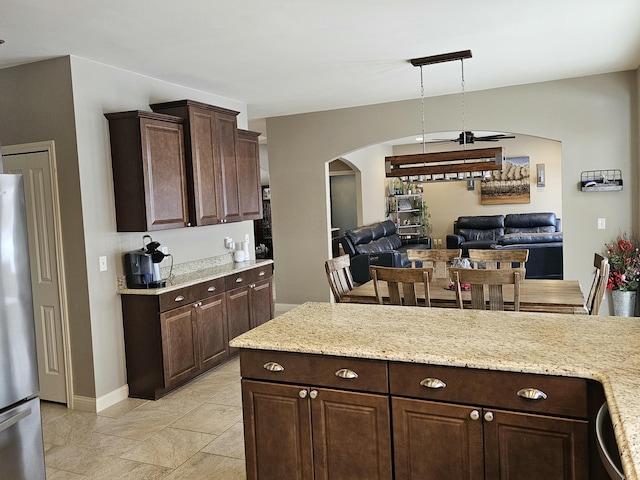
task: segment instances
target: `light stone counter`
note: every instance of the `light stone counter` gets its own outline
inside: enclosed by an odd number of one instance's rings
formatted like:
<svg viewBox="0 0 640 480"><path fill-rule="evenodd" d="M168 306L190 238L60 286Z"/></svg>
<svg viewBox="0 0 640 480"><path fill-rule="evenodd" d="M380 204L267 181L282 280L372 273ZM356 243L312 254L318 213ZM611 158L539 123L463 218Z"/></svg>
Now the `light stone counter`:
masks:
<svg viewBox="0 0 640 480"><path fill-rule="evenodd" d="M598 317L537 313L491 312L467 310L347 304L307 303L230 341L232 347L354 357L508 371L577 377L597 380L603 385L627 480L639 480L640 464L640 318Z"/></svg>
<svg viewBox="0 0 640 480"><path fill-rule="evenodd" d="M221 256L224 258L217 257L176 265L172 274L166 281L166 287L154 289L131 289L126 287L126 281L124 278L119 280L120 284L117 289L117 294L148 295L158 295L181 288L248 270L259 267L264 265L273 264L273 260L267 259L252 260L238 263L232 261L228 262L227 256ZM168 274L167 269L163 268L163 276Z"/></svg>

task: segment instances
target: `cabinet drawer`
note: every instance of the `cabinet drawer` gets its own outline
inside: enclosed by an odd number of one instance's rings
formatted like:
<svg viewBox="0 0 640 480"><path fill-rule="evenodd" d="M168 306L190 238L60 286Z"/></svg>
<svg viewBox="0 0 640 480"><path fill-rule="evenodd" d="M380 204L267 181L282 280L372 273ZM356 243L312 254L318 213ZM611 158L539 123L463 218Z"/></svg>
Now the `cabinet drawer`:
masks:
<svg viewBox="0 0 640 480"><path fill-rule="evenodd" d="M529 412L544 413L581 418L587 418L587 382L583 379L542 375L426 365L399 363L392 362L389 366L390 391L394 395L428 399ZM546 395L545 399L530 399L522 396L525 389L537 389ZM436 388L437 380L446 385ZM433 387L424 386L420 383L431 383Z"/></svg>
<svg viewBox="0 0 640 480"><path fill-rule="evenodd" d="M186 287L161 294L159 299L160 311L163 312L201 300L224 292L225 288L224 278L219 278Z"/></svg>
<svg viewBox="0 0 640 480"><path fill-rule="evenodd" d="M242 349L240 354L241 372L242 378L248 378L298 384L339 388L342 389L384 393L388 392L387 362L365 359L357 359L345 357L338 357L259 350L248 350ZM353 377L352 372L358 375Z"/></svg>
<svg viewBox="0 0 640 480"><path fill-rule="evenodd" d="M260 267L229 275L225 277L226 285L226 289L230 290L250 284L272 276L272 264L268 264Z"/></svg>

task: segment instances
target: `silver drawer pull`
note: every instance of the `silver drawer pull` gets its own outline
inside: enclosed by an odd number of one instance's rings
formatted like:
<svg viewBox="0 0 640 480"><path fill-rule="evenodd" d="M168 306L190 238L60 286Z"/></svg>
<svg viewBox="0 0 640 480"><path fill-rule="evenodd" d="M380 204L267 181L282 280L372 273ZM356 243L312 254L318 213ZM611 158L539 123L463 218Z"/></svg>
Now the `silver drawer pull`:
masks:
<svg viewBox="0 0 640 480"><path fill-rule="evenodd" d="M264 364L263 368L269 371L274 372L279 372L284 371L284 367L278 363L276 362L269 362L265 364Z"/></svg>
<svg viewBox="0 0 640 480"><path fill-rule="evenodd" d="M210 292L212 292L216 290L216 287L215 286L212 286L208 287L207 291Z"/></svg>
<svg viewBox="0 0 640 480"><path fill-rule="evenodd" d="M542 400L547 399L547 395L543 391L533 388L526 388L518 391L517 395L523 398L533 400Z"/></svg>
<svg viewBox="0 0 640 480"><path fill-rule="evenodd" d="M238 277L235 281L237 283L241 283L243 282L243 278L242 277Z"/></svg>
<svg viewBox="0 0 640 480"><path fill-rule="evenodd" d="M265 274L265 272L264 271L260 271L259 274L259 276L264 276Z"/></svg>
<svg viewBox="0 0 640 480"><path fill-rule="evenodd" d="M354 379L358 378L358 374L355 372L349 369L344 369L344 368L335 372L335 376L345 379Z"/></svg>
<svg viewBox="0 0 640 480"><path fill-rule="evenodd" d="M432 389L438 389L445 388L446 386L446 382L445 384L442 380L435 378L424 378L420 383L421 386Z"/></svg>
<svg viewBox="0 0 640 480"><path fill-rule="evenodd" d="M185 297L181 295L178 295L174 300L175 302L179 302L183 301Z"/></svg>

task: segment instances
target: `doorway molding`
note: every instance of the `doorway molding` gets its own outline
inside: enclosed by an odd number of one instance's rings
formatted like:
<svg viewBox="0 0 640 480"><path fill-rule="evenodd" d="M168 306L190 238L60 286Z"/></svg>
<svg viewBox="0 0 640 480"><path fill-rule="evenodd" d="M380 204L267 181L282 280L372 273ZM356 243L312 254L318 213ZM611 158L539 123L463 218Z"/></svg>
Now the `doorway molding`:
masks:
<svg viewBox="0 0 640 480"><path fill-rule="evenodd" d="M55 246L58 281L58 293L60 304L60 312L62 332L62 346L65 368L65 377L67 408L74 409L73 376L71 357L68 307L63 248L62 228L60 206L55 148L55 141L47 141L5 146L2 147L2 154L7 155L38 153L44 152L48 154L51 183L53 217L52 222L55 233Z"/></svg>

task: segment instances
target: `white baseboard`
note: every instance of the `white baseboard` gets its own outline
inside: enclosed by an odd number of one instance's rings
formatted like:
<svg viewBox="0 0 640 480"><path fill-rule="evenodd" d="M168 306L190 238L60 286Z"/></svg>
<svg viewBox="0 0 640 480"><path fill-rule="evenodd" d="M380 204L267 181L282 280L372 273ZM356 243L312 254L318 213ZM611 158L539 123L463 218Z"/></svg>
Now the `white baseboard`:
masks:
<svg viewBox="0 0 640 480"><path fill-rule="evenodd" d="M127 398L129 394L128 385L125 385L96 399L95 398L79 396L74 396L73 401L73 409L93 413L97 413Z"/></svg>

